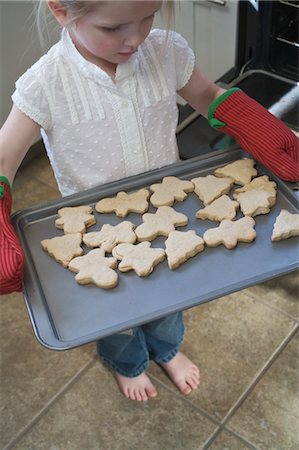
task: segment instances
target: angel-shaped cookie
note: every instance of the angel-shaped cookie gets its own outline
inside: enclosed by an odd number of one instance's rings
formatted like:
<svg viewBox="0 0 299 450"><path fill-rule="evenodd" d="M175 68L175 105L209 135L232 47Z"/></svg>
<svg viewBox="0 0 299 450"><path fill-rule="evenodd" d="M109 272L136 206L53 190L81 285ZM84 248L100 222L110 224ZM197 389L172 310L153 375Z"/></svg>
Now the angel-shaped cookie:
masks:
<svg viewBox="0 0 299 450"><path fill-rule="evenodd" d="M251 179L257 175L257 171L254 167L255 163L253 159L242 159L226 165L222 167L218 168L214 171L215 176L220 177L229 177L233 179L235 183L243 186L251 181Z"/></svg>
<svg viewBox="0 0 299 450"><path fill-rule="evenodd" d="M176 211L172 208L168 206L160 206L155 213L147 213L142 216L143 223L135 229L135 233L139 241L151 241L158 236L169 236L170 231L174 230L176 226L185 226L188 222L188 217L185 215Z"/></svg>
<svg viewBox="0 0 299 450"><path fill-rule="evenodd" d="M113 257L105 257L105 251L101 248L92 250L85 255L77 257L71 260L68 267L72 271L77 273L75 280L80 284L87 284L92 283L99 287L108 289L116 286L118 282L118 276L115 270L112 270L117 267L117 260Z"/></svg>
<svg viewBox="0 0 299 450"><path fill-rule="evenodd" d="M75 257L83 254L83 250L81 247L82 237L81 233L72 233L61 236L57 236L53 238L41 240L41 244L43 249L48 252L50 256L54 257L54 259L65 267L67 267L70 261Z"/></svg>
<svg viewBox="0 0 299 450"><path fill-rule="evenodd" d="M238 202L230 199L227 195L223 195L218 198L208 205L201 209L196 212L196 217L203 220L208 219L214 221L221 221L225 219L231 220L235 218L237 210L239 206Z"/></svg>
<svg viewBox="0 0 299 450"><path fill-rule="evenodd" d="M59 229L63 229L65 234L72 233L84 233L87 227L89 227L95 224L96 220L93 214L92 207L88 206L77 206L75 207L65 207L58 210L58 216L60 217L55 220L55 226Z"/></svg>
<svg viewBox="0 0 299 450"><path fill-rule="evenodd" d="M124 221L114 226L108 224L104 224L99 232L91 232L83 234L83 241L89 248L99 247L103 248L107 252L111 252L116 245L120 243L134 243L136 240L136 235L134 232L135 225L128 221Z"/></svg>
<svg viewBox="0 0 299 450"><path fill-rule="evenodd" d="M95 206L96 211L102 213L107 213L114 212L119 217L125 217L131 212L143 214L148 210L149 204L148 200L150 195L149 191L146 189L141 189L137 191L132 193L127 193L122 191L117 193L116 197L105 198L97 202Z"/></svg>
<svg viewBox="0 0 299 450"><path fill-rule="evenodd" d="M191 230L184 232L175 230L170 232L168 237L165 242L167 259L169 268L172 270L177 268L186 261L200 252L204 250L204 242L202 238L195 233L195 231Z"/></svg>
<svg viewBox="0 0 299 450"><path fill-rule="evenodd" d="M174 176L163 177L162 183L158 183L150 185L150 189L153 193L150 199L151 204L156 207L165 206L172 206L176 202L181 202L187 197L187 193L194 191L194 186L192 182L187 180L182 180Z"/></svg>
<svg viewBox="0 0 299 450"><path fill-rule="evenodd" d="M194 192L198 195L199 199L206 205L210 203L221 196L221 195L228 194L234 182L233 178L226 177L220 178L213 175L209 175L204 177L198 177L191 180L194 184L195 188L194 187Z"/></svg>
<svg viewBox="0 0 299 450"><path fill-rule="evenodd" d="M132 270L134 270L137 275L141 277L148 276L153 270L156 265L161 262L165 259L165 253L164 249L160 248L151 248L151 242L143 242L137 245L131 244L126 244L126 243L117 245L112 251L114 257L121 261L118 267L121 272L126 272Z"/></svg>
<svg viewBox="0 0 299 450"><path fill-rule="evenodd" d="M291 213L283 208L278 216L274 224L273 230L271 238L272 241L278 241L289 238L295 236L299 236L299 214L295 213Z"/></svg>
<svg viewBox="0 0 299 450"><path fill-rule="evenodd" d="M222 244L228 249L232 249L236 246L238 242L252 242L256 236L256 232L254 228L255 222L252 217L244 217L240 219L235 221L227 220L223 220L218 227L209 229L204 233L203 238L206 245L210 247L215 247Z"/></svg>

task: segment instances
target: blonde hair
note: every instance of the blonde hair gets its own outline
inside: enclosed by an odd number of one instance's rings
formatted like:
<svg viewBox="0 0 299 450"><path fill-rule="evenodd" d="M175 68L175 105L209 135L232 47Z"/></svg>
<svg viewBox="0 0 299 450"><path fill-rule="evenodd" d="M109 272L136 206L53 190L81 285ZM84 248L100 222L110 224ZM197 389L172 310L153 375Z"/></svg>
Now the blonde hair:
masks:
<svg viewBox="0 0 299 450"><path fill-rule="evenodd" d="M51 41L50 31L48 26L50 22L56 23L56 31L59 26L49 11L45 0L39 0L38 2L34 2L35 6L36 20L36 26L41 44L44 49L47 47L46 43ZM59 0L59 3L69 12L70 18L69 27L82 17L95 10L102 2L101 0ZM167 27L169 30L174 18L174 0L163 0L162 7L160 11L161 16L166 18Z"/></svg>

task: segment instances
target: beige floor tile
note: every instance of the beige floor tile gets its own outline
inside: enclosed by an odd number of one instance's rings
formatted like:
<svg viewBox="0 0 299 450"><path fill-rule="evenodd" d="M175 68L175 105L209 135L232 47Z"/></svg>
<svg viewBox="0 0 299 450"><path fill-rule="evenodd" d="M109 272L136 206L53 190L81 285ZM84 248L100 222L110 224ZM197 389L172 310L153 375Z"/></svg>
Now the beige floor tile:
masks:
<svg viewBox="0 0 299 450"><path fill-rule="evenodd" d="M294 326L294 322L281 314L243 293L243 291L191 309L185 313L185 320L186 330L183 350L201 369L201 385L190 397L191 402L221 420L250 383L255 375ZM171 387L173 386L161 369L154 365L152 369L153 375L157 377Z"/></svg>
<svg viewBox="0 0 299 450"><path fill-rule="evenodd" d="M266 282L247 289L249 293L267 302L271 305L282 310L296 319L299 320L299 274L298 270L283 276L278 277Z"/></svg>
<svg viewBox="0 0 299 450"><path fill-rule="evenodd" d="M11 294L1 297L0 308L0 341L1 369L0 414L1 444L5 444L23 427L28 423L31 419L63 386L88 361L93 357L94 345L89 345L73 350L65 352L55 352L42 347L37 341L33 333L23 299L22 294Z"/></svg>
<svg viewBox="0 0 299 450"><path fill-rule="evenodd" d="M219 433L219 434L214 441L210 444L209 449L210 450L245 450L253 448L247 445L241 440L232 434L224 430Z"/></svg>
<svg viewBox="0 0 299 450"><path fill-rule="evenodd" d="M197 412L190 405L171 393L167 389L160 388L158 397L144 404L127 400L120 394L111 374L107 369L96 363L47 413L23 438L14 448L18 450L50 450L54 449L73 450L121 450L125 449L136 450L199 450L204 442L215 429L215 425Z"/></svg>
<svg viewBox="0 0 299 450"><path fill-rule="evenodd" d="M41 182L46 184L53 188L59 190L49 161L45 153L37 157L24 167L22 168L21 173L33 177L37 180L41 181Z"/></svg>
<svg viewBox="0 0 299 450"><path fill-rule="evenodd" d="M13 186L12 195L13 193L13 212L29 207L38 205L49 202L53 200L61 198L61 196L57 189L37 180L32 176L26 173L22 172L16 176Z"/></svg>
<svg viewBox="0 0 299 450"><path fill-rule="evenodd" d="M299 447L299 400L298 396L299 378L299 336L298 332L270 368L243 404L227 424L227 426L236 431L262 449L285 450L297 450Z"/></svg>

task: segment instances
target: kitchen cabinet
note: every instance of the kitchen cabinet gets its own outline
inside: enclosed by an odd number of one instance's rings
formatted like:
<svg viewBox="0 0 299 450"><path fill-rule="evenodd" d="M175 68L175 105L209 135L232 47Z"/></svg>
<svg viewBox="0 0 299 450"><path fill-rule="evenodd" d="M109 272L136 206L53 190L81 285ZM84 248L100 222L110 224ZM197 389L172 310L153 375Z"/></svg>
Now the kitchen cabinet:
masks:
<svg viewBox="0 0 299 450"><path fill-rule="evenodd" d="M214 81L218 79L234 65L236 56L238 8L238 1L234 0L205 0L195 1L187 0L185 1L175 1L175 12L174 29L180 33L188 40L190 47L194 49L197 63L205 74ZM167 20L157 16L154 26L159 26L166 27Z"/></svg>

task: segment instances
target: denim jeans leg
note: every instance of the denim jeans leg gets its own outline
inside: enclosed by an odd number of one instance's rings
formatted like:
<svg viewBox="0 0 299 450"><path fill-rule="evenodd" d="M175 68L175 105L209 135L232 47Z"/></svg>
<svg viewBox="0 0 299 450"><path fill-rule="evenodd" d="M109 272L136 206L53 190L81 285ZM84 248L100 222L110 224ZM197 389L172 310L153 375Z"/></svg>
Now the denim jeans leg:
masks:
<svg viewBox="0 0 299 450"><path fill-rule="evenodd" d="M143 331L141 327L137 327L130 330L112 335L97 341L96 344L97 348L97 352L101 359L111 368L115 371L127 377L135 377L141 374L148 367L149 361L149 356L145 340Z"/></svg>
<svg viewBox="0 0 299 450"><path fill-rule="evenodd" d="M171 360L178 352L183 340L184 333L183 312L178 312L154 321L153 321L142 326L147 347L149 352L150 358L154 360L158 363L165 363Z"/></svg>

